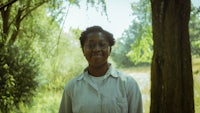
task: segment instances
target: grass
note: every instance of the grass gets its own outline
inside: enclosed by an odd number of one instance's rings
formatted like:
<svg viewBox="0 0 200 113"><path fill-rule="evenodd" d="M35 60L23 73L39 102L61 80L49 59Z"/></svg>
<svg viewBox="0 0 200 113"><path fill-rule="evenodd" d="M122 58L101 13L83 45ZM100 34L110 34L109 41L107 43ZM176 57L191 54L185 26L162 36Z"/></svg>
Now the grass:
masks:
<svg viewBox="0 0 200 113"><path fill-rule="evenodd" d="M200 72L200 58L193 58L192 61L193 71L194 75L198 75Z"/></svg>
<svg viewBox="0 0 200 113"><path fill-rule="evenodd" d="M194 82L194 95L195 107L195 111L196 113L200 113L200 58L193 58L192 61L193 66L193 70L194 78L193 76Z"/></svg>
<svg viewBox="0 0 200 113"><path fill-rule="evenodd" d="M194 77L194 93L195 107L195 111L196 113L200 113L200 74L195 76Z"/></svg>
<svg viewBox="0 0 200 113"><path fill-rule="evenodd" d="M39 91L35 97L33 99L31 103L32 104L25 104L21 103L19 106L19 108L17 111L16 109L12 112L10 113L57 113L59 108L60 101L62 96L62 91L52 91L42 90L44 91Z"/></svg>

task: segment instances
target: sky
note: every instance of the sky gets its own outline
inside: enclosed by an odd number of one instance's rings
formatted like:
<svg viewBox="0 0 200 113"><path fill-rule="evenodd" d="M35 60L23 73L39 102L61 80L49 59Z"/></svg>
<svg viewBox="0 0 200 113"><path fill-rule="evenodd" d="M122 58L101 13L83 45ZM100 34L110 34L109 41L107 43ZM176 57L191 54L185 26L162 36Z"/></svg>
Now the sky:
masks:
<svg viewBox="0 0 200 113"><path fill-rule="evenodd" d="M112 33L113 33L114 37L120 37L123 31L128 28L128 27L132 20L131 11L131 7L130 3L132 3L132 1L138 1L136 0L109 0L106 2L107 8L108 19L105 14L103 15L101 15L101 11L97 12L95 8L89 8L86 12L86 7L84 4L79 8L76 6L71 6L71 8L69 10L68 15L66 18L64 26L65 30L69 29L70 27L75 28L79 28L83 30L84 30L88 27L95 25L99 25L104 29Z"/></svg>
<svg viewBox="0 0 200 113"><path fill-rule="evenodd" d="M81 2L80 7L74 6L75 5L70 6L69 12L68 13L64 22L64 31L68 31L69 28L78 28L82 30L84 30L88 27L95 25L99 25L106 30L112 33L114 33L113 34L115 38L119 38L122 34L125 29L128 29L128 27L131 23L132 19L133 20L131 7L131 3L134 2L139 1L137 0L106 0L107 9L108 19L106 15L102 15L100 10L98 13L95 8L89 7L87 11L86 8L86 6L84 2ZM193 4L196 6L200 6L200 0L192 0L192 4Z"/></svg>

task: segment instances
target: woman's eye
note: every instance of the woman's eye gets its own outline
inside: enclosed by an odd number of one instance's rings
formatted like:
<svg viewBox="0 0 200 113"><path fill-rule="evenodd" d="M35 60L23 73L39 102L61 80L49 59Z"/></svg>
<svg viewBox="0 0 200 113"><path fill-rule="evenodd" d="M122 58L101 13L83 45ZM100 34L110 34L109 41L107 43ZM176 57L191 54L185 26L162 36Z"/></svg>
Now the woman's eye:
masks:
<svg viewBox="0 0 200 113"><path fill-rule="evenodd" d="M87 43L86 48L91 49L94 47L94 44L88 44Z"/></svg>
<svg viewBox="0 0 200 113"><path fill-rule="evenodd" d="M105 43L101 43L100 46L103 47L105 46Z"/></svg>
<svg viewBox="0 0 200 113"><path fill-rule="evenodd" d="M103 48L109 47L108 46L108 44L106 43L102 43L99 45Z"/></svg>
<svg viewBox="0 0 200 113"><path fill-rule="evenodd" d="M87 44L85 45L86 49L93 49L97 46L101 48L99 49L104 49L108 48L109 44L107 43L89 43L91 44Z"/></svg>

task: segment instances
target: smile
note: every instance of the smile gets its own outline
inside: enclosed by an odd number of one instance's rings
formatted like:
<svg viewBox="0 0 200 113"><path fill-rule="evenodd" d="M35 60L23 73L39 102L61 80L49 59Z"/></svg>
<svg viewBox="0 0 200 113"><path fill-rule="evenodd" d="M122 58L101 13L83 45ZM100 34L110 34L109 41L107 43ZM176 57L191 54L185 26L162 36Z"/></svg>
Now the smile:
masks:
<svg viewBox="0 0 200 113"><path fill-rule="evenodd" d="M92 57L102 57L104 55L100 54L93 54Z"/></svg>

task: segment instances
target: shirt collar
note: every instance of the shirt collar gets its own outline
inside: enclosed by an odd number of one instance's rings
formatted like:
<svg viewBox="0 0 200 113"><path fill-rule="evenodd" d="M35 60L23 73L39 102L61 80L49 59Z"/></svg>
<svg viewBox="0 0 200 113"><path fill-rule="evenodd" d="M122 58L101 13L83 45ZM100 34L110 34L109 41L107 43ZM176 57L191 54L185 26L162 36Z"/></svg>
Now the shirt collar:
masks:
<svg viewBox="0 0 200 113"><path fill-rule="evenodd" d="M116 78L119 77L118 71L111 65L110 66L108 70L104 76L105 76L106 79L108 77L111 76ZM88 75L88 68L89 67L85 68L83 72L77 79L77 80L81 80L86 76Z"/></svg>

